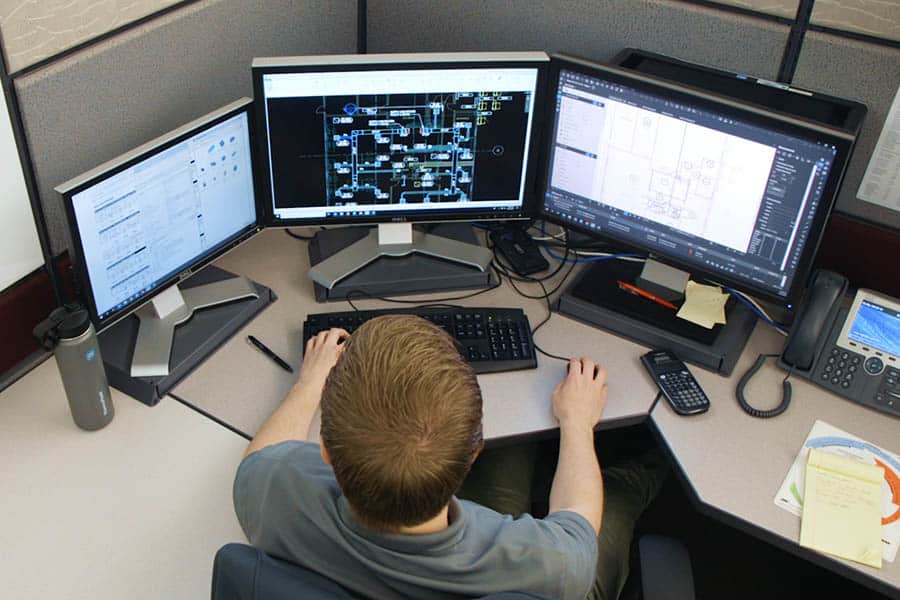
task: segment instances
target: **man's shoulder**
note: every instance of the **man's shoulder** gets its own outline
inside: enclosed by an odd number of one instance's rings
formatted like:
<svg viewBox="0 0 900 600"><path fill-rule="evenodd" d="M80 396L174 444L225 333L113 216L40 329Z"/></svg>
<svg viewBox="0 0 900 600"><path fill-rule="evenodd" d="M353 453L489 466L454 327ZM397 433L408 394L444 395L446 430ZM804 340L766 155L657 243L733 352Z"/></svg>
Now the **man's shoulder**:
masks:
<svg viewBox="0 0 900 600"><path fill-rule="evenodd" d="M488 508L462 499L460 503L466 519L466 541L461 545L477 552L481 566L490 565L488 579L514 577L523 589L556 596L582 595L593 581L598 549L596 536L590 523L583 515L570 511L560 511L539 519L527 514L514 518L510 515L502 515ZM511 572L510 565L515 565Z"/></svg>
<svg viewBox="0 0 900 600"><path fill-rule="evenodd" d="M298 471L304 473L320 473L333 476L332 468L322 460L318 444L302 441L287 441L267 446L246 456L239 465L238 474L244 469L284 469L290 471Z"/></svg>
<svg viewBox="0 0 900 600"><path fill-rule="evenodd" d="M303 494L320 492L329 495L337 495L339 492L332 468L323 461L317 444L298 441L288 441L263 448L245 457L239 466L236 476L234 490L236 504L261 497L271 497L273 493L277 497L290 496L298 492Z"/></svg>
<svg viewBox="0 0 900 600"><path fill-rule="evenodd" d="M562 511L550 514L543 518L536 518L526 513L514 519L511 515L500 514L485 506L466 500L459 500L460 506L465 515L467 535L484 537L494 544L518 545L522 544L564 554L589 552L596 553L596 536L590 523L584 516L572 511Z"/></svg>

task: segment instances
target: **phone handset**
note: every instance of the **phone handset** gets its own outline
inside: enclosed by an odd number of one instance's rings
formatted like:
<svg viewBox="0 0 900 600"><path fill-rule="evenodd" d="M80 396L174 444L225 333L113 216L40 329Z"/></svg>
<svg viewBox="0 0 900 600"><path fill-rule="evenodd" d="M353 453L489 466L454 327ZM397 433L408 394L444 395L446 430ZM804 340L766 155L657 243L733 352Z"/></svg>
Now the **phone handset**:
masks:
<svg viewBox="0 0 900 600"><path fill-rule="evenodd" d="M816 272L804 298L780 360L789 367L803 371L809 371L813 365L816 351L820 339L827 334L847 288L847 280L842 275L829 271L821 270Z"/></svg>
<svg viewBox="0 0 900 600"><path fill-rule="evenodd" d="M827 334L840 306L840 302L847 288L847 279L832 271L820 270L815 273L803 298L798 315L793 325L780 360L789 370L782 383L783 390L781 403L773 409L761 410L754 407L746 400L744 392L746 386L755 373L761 368L766 358L779 356L774 355L760 354L753 366L740 378L736 390L736 397L739 404L747 413L755 417L768 418L782 414L790 404L792 388L788 379L794 370L809 371L813 366L816 350L822 337Z"/></svg>

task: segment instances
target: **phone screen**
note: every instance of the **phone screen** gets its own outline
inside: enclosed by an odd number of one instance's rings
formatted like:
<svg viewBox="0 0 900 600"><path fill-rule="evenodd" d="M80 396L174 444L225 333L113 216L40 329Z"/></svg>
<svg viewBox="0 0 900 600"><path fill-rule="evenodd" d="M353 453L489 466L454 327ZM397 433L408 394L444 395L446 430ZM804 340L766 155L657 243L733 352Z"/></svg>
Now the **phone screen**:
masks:
<svg viewBox="0 0 900 600"><path fill-rule="evenodd" d="M863 345L880 350L895 356L900 356L900 312L864 299L860 305L848 335L849 339Z"/></svg>

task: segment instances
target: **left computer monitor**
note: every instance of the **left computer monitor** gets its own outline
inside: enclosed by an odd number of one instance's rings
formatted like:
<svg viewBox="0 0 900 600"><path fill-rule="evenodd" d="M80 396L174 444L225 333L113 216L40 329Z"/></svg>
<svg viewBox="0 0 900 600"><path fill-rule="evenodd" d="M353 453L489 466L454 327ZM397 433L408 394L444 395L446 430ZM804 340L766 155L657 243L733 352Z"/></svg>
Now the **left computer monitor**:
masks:
<svg viewBox="0 0 900 600"><path fill-rule="evenodd" d="M190 318L194 310L257 295L253 287L243 276L180 291L177 284L261 229L253 164L252 100L244 98L212 112L73 179L55 188L63 197L73 244L73 260L82 284L85 303L98 332L135 312L140 322L131 369L132 376L167 376L174 328Z"/></svg>

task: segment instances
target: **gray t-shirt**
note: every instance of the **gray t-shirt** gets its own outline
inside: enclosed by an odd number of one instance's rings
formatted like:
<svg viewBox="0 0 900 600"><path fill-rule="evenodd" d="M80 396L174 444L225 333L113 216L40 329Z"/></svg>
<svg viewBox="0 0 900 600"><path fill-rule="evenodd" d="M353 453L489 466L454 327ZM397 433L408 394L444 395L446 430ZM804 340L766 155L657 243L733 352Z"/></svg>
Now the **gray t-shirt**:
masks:
<svg viewBox="0 0 900 600"><path fill-rule="evenodd" d="M556 598L583 599L593 583L598 549L596 536L588 520L575 512L561 511L539 520L527 514L515 519L466 500L451 499L449 528L436 533L419 535L384 534L371 531L356 520L335 479L332 468L322 461L317 444L292 441L271 446L247 456L239 467L234 486L234 504L239 521L250 542L270 554L304 566L329 577L354 593L376 598L453 598L479 596L500 591L524 591Z"/></svg>

